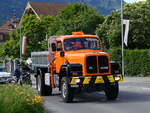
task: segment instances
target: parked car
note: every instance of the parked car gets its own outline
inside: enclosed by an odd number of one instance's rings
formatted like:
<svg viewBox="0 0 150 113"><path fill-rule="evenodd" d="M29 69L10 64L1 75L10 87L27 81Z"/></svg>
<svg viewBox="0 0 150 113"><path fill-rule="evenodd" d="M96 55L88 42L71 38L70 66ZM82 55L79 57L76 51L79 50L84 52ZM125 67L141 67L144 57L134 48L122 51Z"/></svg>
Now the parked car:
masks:
<svg viewBox="0 0 150 113"><path fill-rule="evenodd" d="M2 66L0 66L0 84L6 83L10 83L14 81L14 79L12 75L11 77L11 73L6 71L6 68Z"/></svg>

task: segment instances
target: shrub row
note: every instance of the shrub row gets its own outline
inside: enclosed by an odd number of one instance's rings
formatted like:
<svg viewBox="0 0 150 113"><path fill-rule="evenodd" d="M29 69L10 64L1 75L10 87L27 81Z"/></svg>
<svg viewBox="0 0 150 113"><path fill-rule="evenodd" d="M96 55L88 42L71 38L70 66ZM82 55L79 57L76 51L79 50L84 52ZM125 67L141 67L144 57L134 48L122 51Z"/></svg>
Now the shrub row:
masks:
<svg viewBox="0 0 150 113"><path fill-rule="evenodd" d="M43 113L43 102L42 104L43 98L34 93L33 93L32 89L26 86L12 85L0 85L0 113Z"/></svg>
<svg viewBox="0 0 150 113"><path fill-rule="evenodd" d="M144 50L124 50L124 61L125 71L125 75L130 76L137 76L141 77L150 76L150 50L148 49ZM120 48L117 48L113 49L107 51L110 53L112 61L113 60L122 62L121 61L121 50Z"/></svg>

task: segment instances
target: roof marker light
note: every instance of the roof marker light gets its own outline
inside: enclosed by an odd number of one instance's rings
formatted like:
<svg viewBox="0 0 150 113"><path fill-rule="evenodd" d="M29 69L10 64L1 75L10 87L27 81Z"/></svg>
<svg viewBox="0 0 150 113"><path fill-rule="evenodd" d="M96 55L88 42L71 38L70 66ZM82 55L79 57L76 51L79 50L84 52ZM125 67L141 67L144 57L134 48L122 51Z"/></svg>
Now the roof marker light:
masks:
<svg viewBox="0 0 150 113"><path fill-rule="evenodd" d="M72 32L72 35L84 35L84 33L82 32Z"/></svg>

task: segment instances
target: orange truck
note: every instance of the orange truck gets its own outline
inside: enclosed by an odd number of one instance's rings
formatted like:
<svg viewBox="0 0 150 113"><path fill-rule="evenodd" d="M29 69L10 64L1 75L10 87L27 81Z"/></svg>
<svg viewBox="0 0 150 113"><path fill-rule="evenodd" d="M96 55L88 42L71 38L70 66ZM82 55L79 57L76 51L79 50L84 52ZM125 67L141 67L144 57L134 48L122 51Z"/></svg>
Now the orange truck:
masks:
<svg viewBox="0 0 150 113"><path fill-rule="evenodd" d="M72 35L58 36L53 36L49 38L48 43L48 51L42 52L33 52L31 53L32 63L32 69L34 70L36 79L36 86L39 93L43 96L52 94L54 88L59 88L60 92L61 90L61 95L64 102L72 102L74 98L75 95L79 93L84 91L87 92L100 91L104 91L107 99L109 100L113 100L117 98L119 91L119 87L118 82L122 80L123 80L123 76L121 74L120 64L111 60L109 54L103 51L100 39L95 35L87 35L82 32L72 32Z"/></svg>

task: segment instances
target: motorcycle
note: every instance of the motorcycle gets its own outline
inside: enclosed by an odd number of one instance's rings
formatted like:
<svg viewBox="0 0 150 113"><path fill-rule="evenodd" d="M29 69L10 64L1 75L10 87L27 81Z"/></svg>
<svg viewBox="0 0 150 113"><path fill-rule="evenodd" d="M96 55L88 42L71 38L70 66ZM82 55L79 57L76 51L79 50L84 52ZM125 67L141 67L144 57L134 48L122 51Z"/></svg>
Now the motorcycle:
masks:
<svg viewBox="0 0 150 113"><path fill-rule="evenodd" d="M26 71L23 70L20 75L18 82L20 85L28 85L32 86L31 76L30 72Z"/></svg>

